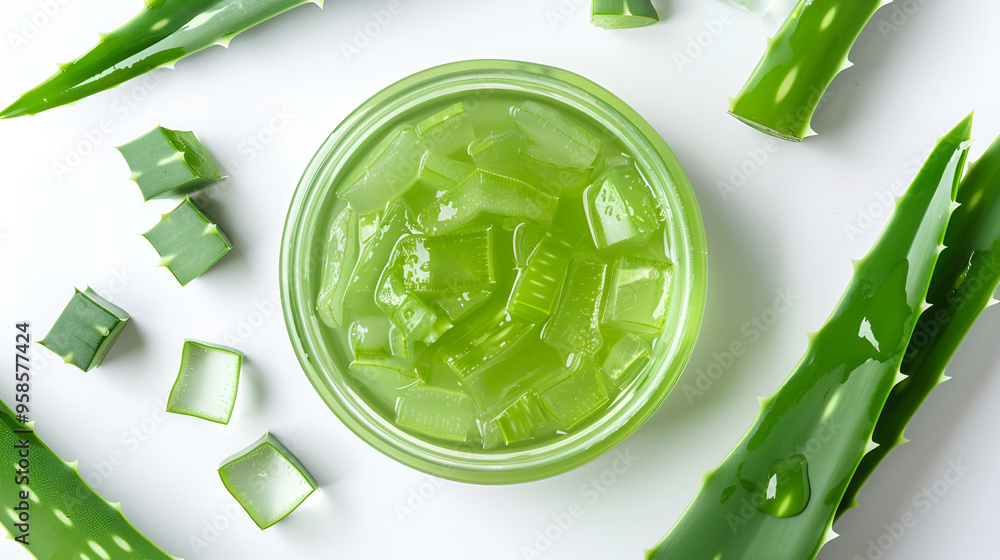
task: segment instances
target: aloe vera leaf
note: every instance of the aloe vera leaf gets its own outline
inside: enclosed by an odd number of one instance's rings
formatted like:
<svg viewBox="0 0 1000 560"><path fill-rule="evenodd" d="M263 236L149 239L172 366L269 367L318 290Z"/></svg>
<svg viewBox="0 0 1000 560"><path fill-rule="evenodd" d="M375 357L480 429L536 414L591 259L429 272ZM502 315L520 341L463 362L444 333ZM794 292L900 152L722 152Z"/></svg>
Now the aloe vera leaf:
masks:
<svg viewBox="0 0 1000 560"><path fill-rule="evenodd" d="M594 243L599 250L615 250L626 247L633 247L645 244L662 226L657 202L649 186L635 168L630 166L622 166L609 169L584 191L584 209Z"/></svg>
<svg viewBox="0 0 1000 560"><path fill-rule="evenodd" d="M549 229L528 258L526 264L519 272L507 304L507 310L512 315L533 323L539 323L545 320L552 312L558 298L570 260L580 240L584 235L582 231L570 228L555 227Z"/></svg>
<svg viewBox="0 0 1000 560"><path fill-rule="evenodd" d="M17 515L27 508L30 521L24 532L16 525L20 520L6 520L3 525L12 538L21 537L19 541L38 560L60 560L70 558L101 558L101 551L113 558L123 557L153 560L177 560L154 545L124 518L119 504L106 501L85 483L77 471L76 463L68 463L59 458L35 433L32 426L21 422L4 401L0 400L0 457L14 486L5 481L3 505L7 515ZM15 474L25 451L30 452L30 472Z"/></svg>
<svg viewBox="0 0 1000 560"><path fill-rule="evenodd" d="M181 365L175 382L171 390L166 407L167 412L192 416L222 424L228 424L235 404L242 362L244 355L238 350L225 346L192 340L185 340L183 345Z"/></svg>
<svg viewBox="0 0 1000 560"><path fill-rule="evenodd" d="M430 306L419 297L407 291L403 280L399 272L393 267L388 267L383 273L376 292L376 303L405 337L431 344L442 334L451 327L451 323L441 314L436 313Z"/></svg>
<svg viewBox="0 0 1000 560"><path fill-rule="evenodd" d="M471 399L461 391L433 386L414 386L407 390L398 401L396 407L396 424L423 434L442 439L461 442L467 442L478 438L479 431Z"/></svg>
<svg viewBox="0 0 1000 560"><path fill-rule="evenodd" d="M530 100L511 107L511 116L519 128L535 146L534 156L539 158L542 153L550 155L546 162L570 167L585 168L592 167L603 146L603 141L570 117L546 105Z"/></svg>
<svg viewBox="0 0 1000 560"><path fill-rule="evenodd" d="M525 149L520 153L518 166L519 174L533 179L546 190L559 196L565 196L576 197L580 195L589 183L593 171L592 167L582 168L550 163L532 154L530 149Z"/></svg>
<svg viewBox="0 0 1000 560"><path fill-rule="evenodd" d="M761 400L761 414L722 463L706 475L703 487L672 530L646 556L651 559L702 558L812 559L833 536L832 521L852 475L870 444L877 417L897 379L900 363L925 299L944 236L969 144L970 116L939 141L870 253L856 265L854 277L828 321L811 338L805 355L774 396ZM809 455L803 465L812 497L807 503L791 503L802 494L780 467L797 455ZM783 518L752 509L766 499L786 497L797 512L782 507Z"/></svg>
<svg viewBox="0 0 1000 560"><path fill-rule="evenodd" d="M526 139L516 130L503 130L501 131L493 131L481 138L475 140L469 144L467 150L469 155L479 169L490 171L502 175L512 175L517 171L519 154L522 146L526 143Z"/></svg>
<svg viewBox="0 0 1000 560"><path fill-rule="evenodd" d="M395 202L382 214L377 230L359 249L356 264L351 265L347 282L344 288L343 299L344 305L352 309L368 310L375 306L374 294L382 271L388 265L394 248L399 238L410 232L408 225L412 218L407 208L401 203Z"/></svg>
<svg viewBox="0 0 1000 560"><path fill-rule="evenodd" d="M525 266L530 255L545 236L548 229L538 224L528 223L520 223L515 228L513 234L513 254L516 266L520 268Z"/></svg>
<svg viewBox="0 0 1000 560"><path fill-rule="evenodd" d="M472 165L440 155L429 149L422 158L418 174L420 180L440 190L450 190L470 177L476 168Z"/></svg>
<svg viewBox="0 0 1000 560"><path fill-rule="evenodd" d="M658 14L649 0L593 0L591 21L593 25L606 29L621 29L642 27L654 24L660 21Z"/></svg>
<svg viewBox="0 0 1000 560"><path fill-rule="evenodd" d="M599 326L599 313L602 306L606 272L606 265L586 260L574 259L569 266L556 310L542 328L541 339L554 347L585 354L591 355L599 349L604 342Z"/></svg>
<svg viewBox="0 0 1000 560"><path fill-rule="evenodd" d="M371 362L356 362L348 366L348 375L357 381L363 388L366 395L370 397L383 408L391 411L395 409L397 401L409 388L422 382L416 374L410 375L409 372L404 372L387 361Z"/></svg>
<svg viewBox="0 0 1000 560"><path fill-rule="evenodd" d="M573 374L540 393L539 398L545 410L567 430L574 429L607 405L610 399L603 376L592 362L585 360L587 365L576 370Z"/></svg>
<svg viewBox="0 0 1000 560"><path fill-rule="evenodd" d="M226 488L250 516L261 530L265 529L284 519L302 503L318 486L315 480L295 456L272 434L266 433L259 440L222 462L218 470L221 479Z"/></svg>
<svg viewBox="0 0 1000 560"><path fill-rule="evenodd" d="M495 282L492 227L436 236L414 235L403 236L397 243L391 258L393 265L399 267L406 291L418 294L437 294L447 292L466 291L485 287Z"/></svg>
<svg viewBox="0 0 1000 560"><path fill-rule="evenodd" d="M517 399L513 404L506 408L492 420L498 427L507 445L531 439L539 427L547 421L545 414L538 398L534 393L526 392Z"/></svg>
<svg viewBox="0 0 1000 560"><path fill-rule="evenodd" d="M162 215L159 222L142 235L156 250L161 258L158 266L166 267L182 287L204 273L233 248L233 244L229 238L213 219L190 198L186 196L176 208L167 214Z"/></svg>
<svg viewBox="0 0 1000 560"><path fill-rule="evenodd" d="M98 295L88 286L83 292L74 288L74 295L57 319L47 335L39 343L60 356L65 363L70 363L84 371L88 371L97 367L101 364L130 318L127 312Z"/></svg>
<svg viewBox="0 0 1000 560"><path fill-rule="evenodd" d="M945 380L945 367L978 316L989 306L997 302L992 298L1000 282L1000 138L970 169L958 188L957 202L961 205L953 212L945 237L945 247L935 269L927 299L929 306L919 318L901 367L901 373L907 377L894 387L878 419L872 439L879 446L866 454L852 478L838 511L838 517L856 504L856 497L861 487L881 461L897 446L905 442L904 429L931 391Z"/></svg>
<svg viewBox="0 0 1000 560"><path fill-rule="evenodd" d="M435 304L444 312L453 323L456 323L469 314L479 308L489 300L493 292L491 288L482 288L473 290L455 293L446 295L435 300Z"/></svg>
<svg viewBox="0 0 1000 560"><path fill-rule="evenodd" d="M432 150L446 156L464 150L476 139L472 121L463 102L459 102L449 106L419 122L416 126L416 131L421 141Z"/></svg>
<svg viewBox="0 0 1000 560"><path fill-rule="evenodd" d="M505 310L501 309L495 313L485 313L476 321L466 324L464 331L441 350L446 362L461 380L467 379L495 363L526 342L534 330L533 324L507 315Z"/></svg>
<svg viewBox="0 0 1000 560"><path fill-rule="evenodd" d="M98 44L85 54L69 63L61 65L57 73L25 94L0 113L0 118L35 114L59 106L73 103L88 96L114 87L159 67L172 67L180 59L214 45L226 46L238 34L286 11L311 1L321 6L323 0L150 0L137 16L114 31L101 35Z"/></svg>
<svg viewBox="0 0 1000 560"><path fill-rule="evenodd" d="M775 0L728 0L733 4L749 11L757 15L763 16L767 13L773 4Z"/></svg>
<svg viewBox="0 0 1000 560"><path fill-rule="evenodd" d="M800 0L777 34L769 40L765 54L738 95L730 100L730 114L758 130L784 140L797 141L816 134L811 127L811 120L826 90L838 74L852 65L848 59L849 51L865 26L875 13L887 0Z"/></svg>
<svg viewBox="0 0 1000 560"><path fill-rule="evenodd" d="M434 235L452 231L469 223L483 213L546 224L551 222L556 210L558 199L523 181L478 169L472 176L440 197L436 202L419 213L416 220L423 230Z"/></svg>
<svg viewBox="0 0 1000 560"><path fill-rule="evenodd" d="M332 220L325 247L324 264L316 302L317 313L322 322L332 328L340 327L343 323L344 297L348 282L357 262L359 249L357 240L358 232L358 216L350 204L346 204Z"/></svg>
<svg viewBox="0 0 1000 560"><path fill-rule="evenodd" d="M653 333L659 332L664 328L668 311L670 282L672 275L672 263L632 256L627 256L617 259L613 266L607 300L602 320L604 324L626 331Z"/></svg>
<svg viewBox="0 0 1000 560"><path fill-rule="evenodd" d="M603 364L602 369L615 385L620 387L626 385L638 376L645 368L651 360L651 349L648 342L630 333L622 338L612 346Z"/></svg>
<svg viewBox="0 0 1000 560"><path fill-rule="evenodd" d="M413 127L403 126L392 131L386 137L344 181L337 189L337 196L351 204L358 213L363 215L385 207L405 193L417 183L421 160L427 149L419 140Z"/></svg>
<svg viewBox="0 0 1000 560"><path fill-rule="evenodd" d="M134 140L117 148L129 166L132 180L138 185L145 201L153 199L176 197L189 193L222 178L222 174L204 147L191 131L176 131L158 127Z"/></svg>

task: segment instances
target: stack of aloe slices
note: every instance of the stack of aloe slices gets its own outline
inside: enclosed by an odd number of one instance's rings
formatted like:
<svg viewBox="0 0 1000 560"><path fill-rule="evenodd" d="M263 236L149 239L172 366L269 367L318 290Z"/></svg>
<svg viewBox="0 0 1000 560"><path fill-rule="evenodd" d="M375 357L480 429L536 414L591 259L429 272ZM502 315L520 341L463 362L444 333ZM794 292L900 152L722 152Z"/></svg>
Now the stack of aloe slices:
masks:
<svg viewBox="0 0 1000 560"><path fill-rule="evenodd" d="M596 417L626 385L639 378L650 360L651 346L665 327L674 265L668 259L660 201L629 157L574 116L541 102L498 100L499 105L475 114L459 102L389 131L335 187L338 199L322 238L325 257L315 289L316 316L330 330L331 341L346 341L349 378L368 402L403 429L468 449L490 449L540 441L574 430Z"/></svg>

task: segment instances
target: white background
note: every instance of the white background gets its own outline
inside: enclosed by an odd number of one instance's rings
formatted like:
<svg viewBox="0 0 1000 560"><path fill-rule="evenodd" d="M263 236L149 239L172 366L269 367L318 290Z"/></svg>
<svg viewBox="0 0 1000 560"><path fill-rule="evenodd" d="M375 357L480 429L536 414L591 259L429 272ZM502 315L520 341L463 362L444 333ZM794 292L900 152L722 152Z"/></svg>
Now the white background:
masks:
<svg viewBox="0 0 1000 560"><path fill-rule="evenodd" d="M79 460L81 472L150 538L175 556L190 558L518 559L571 503L584 511L541 555L555 559L637 558L672 526L700 485L700 471L716 466L758 412L755 396L770 394L790 371L805 348L805 333L821 326L850 278L850 259L863 256L888 218L883 196L895 183L908 184L934 139L976 108L974 159L1000 134L998 4L981 0L898 1L880 11L853 50L854 67L839 77L813 126L821 134L799 145L776 144L726 114L728 96L737 93L793 2L781 0L765 19L741 12L715 0L655 1L665 21L646 29L610 32L591 27L585 0L402 0L397 14L381 26L372 12L386 9L385 0L329 0L324 10L307 5L236 38L227 52L217 47L180 63L177 68L38 116L0 122L0 310L10 357L15 321L28 320L40 340L70 298L73 286L92 285L129 311L134 319L100 369L84 374L39 348L32 394L37 431L63 458ZM287 205L308 159L337 123L363 100L397 79L432 65L469 58L513 58L560 66L598 82L631 104L664 136L689 174L704 213L711 253L708 312L695 355L674 393L648 423L618 447L636 461L601 492L592 483L612 467L614 452L554 479L508 487L482 487L439 481L388 460L355 437L329 412L298 367L272 294L276 294L279 243ZM935 391L906 433L912 442L893 452L864 489L858 507L836 526L842 536L821 552L821 558L937 559L994 557L1000 461L994 428L1000 420L1000 315L992 310L972 330L948 371L955 378ZM113 148L159 125L194 131L232 177L201 196L238 247L207 274L182 289L159 267L155 251L140 237L174 202L143 203L120 155ZM0 8L0 103L6 103L96 42L96 32L111 30L133 15L141 3L58 0L58 13L39 16L49 1L4 2ZM284 522L262 532L234 504L214 472L220 460L269 430L289 444L323 486ZM186 337L236 344L248 354L236 409L228 427L162 412ZM748 348L703 394L686 399L684 389L734 341ZM770 310L777 290L790 290L798 300L757 340L743 331L744 323ZM936 483L947 492L927 512L915 505L913 497ZM717 185L731 181L733 166L746 166L751 176L724 199ZM918 523L898 538L883 535L909 511ZM954 485L942 486L950 460L971 469ZM0 557L26 558L17 545L4 540ZM0 381L0 396L10 402L14 380ZM778 146L760 166L751 155ZM343 45L356 41L360 52L346 57ZM889 551L868 550L881 536ZM209 545L196 551L194 537Z"/></svg>

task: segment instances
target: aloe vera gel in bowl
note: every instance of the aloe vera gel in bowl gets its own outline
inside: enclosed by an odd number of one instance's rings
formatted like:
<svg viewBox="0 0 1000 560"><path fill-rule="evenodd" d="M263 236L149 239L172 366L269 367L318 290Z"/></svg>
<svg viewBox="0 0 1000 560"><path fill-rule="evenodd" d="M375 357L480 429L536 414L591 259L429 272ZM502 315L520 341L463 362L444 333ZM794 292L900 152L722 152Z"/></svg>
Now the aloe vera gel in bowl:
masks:
<svg viewBox="0 0 1000 560"><path fill-rule="evenodd" d="M439 476L479 483L517 482L553 475L589 460L632 432L664 398L687 361L700 323L705 293L704 237L696 202L681 168L658 135L624 103L586 79L561 70L518 62L475 61L436 67L405 79L372 98L342 123L310 163L292 203L283 244L281 274L286 318L299 359L317 390L342 420L370 444L404 463Z"/></svg>

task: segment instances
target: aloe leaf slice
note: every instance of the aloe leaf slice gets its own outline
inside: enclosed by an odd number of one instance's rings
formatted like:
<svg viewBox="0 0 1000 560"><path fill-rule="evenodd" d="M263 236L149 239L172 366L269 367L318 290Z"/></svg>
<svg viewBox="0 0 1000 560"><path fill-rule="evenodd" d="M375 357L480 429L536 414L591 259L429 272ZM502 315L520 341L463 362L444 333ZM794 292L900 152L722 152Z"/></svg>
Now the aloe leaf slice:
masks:
<svg viewBox="0 0 1000 560"><path fill-rule="evenodd" d="M544 160L529 147L520 152L518 167L520 175L531 178L547 191L561 196L578 197L589 184L593 171L591 167L583 168L553 163Z"/></svg>
<svg viewBox="0 0 1000 560"><path fill-rule="evenodd" d="M175 197L185 195L222 178L222 174L204 147L191 131L175 131L160 126L134 140L117 148L127 163L131 171L131 178L139 187L144 200Z"/></svg>
<svg viewBox="0 0 1000 560"><path fill-rule="evenodd" d="M940 140L906 194L900 199L896 212L869 254L857 263L851 283L828 321L811 338L805 355L774 396L761 400L761 414L725 460L705 476L703 487L672 530L646 557L653 559L696 558L814 558L824 544L835 536L831 526L842 497L870 443L879 412L897 381L899 367L924 302L939 255L969 145L971 116ZM787 475L800 468L810 488L807 494L800 487L802 479ZM788 505L777 510L763 502L773 498Z"/></svg>
<svg viewBox="0 0 1000 560"><path fill-rule="evenodd" d="M446 295L435 300L435 304L444 312L453 323L456 323L477 309L478 309L489 300L492 294L492 288L482 288L473 290L455 293Z"/></svg>
<svg viewBox="0 0 1000 560"><path fill-rule="evenodd" d="M384 271L376 293L376 301L379 307L389 318L405 337L432 344L452 325L443 315L436 312L421 298L407 291L401 275L391 266Z"/></svg>
<svg viewBox="0 0 1000 560"><path fill-rule="evenodd" d="M535 146L535 157L542 153L549 154L548 162L570 167L583 168L592 167L603 146L603 141L572 118L544 104L529 100L521 103L511 108L511 116L519 128Z"/></svg>
<svg viewBox="0 0 1000 560"><path fill-rule="evenodd" d="M316 305L318 315L322 322L331 328L340 327L343 322L345 290L357 263L359 249L357 239L359 229L357 214L349 204L344 206L332 221L325 246L324 263Z"/></svg>
<svg viewBox="0 0 1000 560"><path fill-rule="evenodd" d="M668 311L670 282L672 275L672 263L632 256L626 256L616 260L612 270L607 302L604 311L602 323L626 332L635 332L656 333L664 328Z"/></svg>
<svg viewBox="0 0 1000 560"><path fill-rule="evenodd" d="M347 273L349 278L344 288L343 301L345 306L358 310L371 310L375 305L374 295L381 274L390 261L393 250L399 238L404 235L410 233L409 226L412 218L406 206L398 202L393 202L381 217L377 230L359 249L356 265L348 265L352 268Z"/></svg>
<svg viewBox="0 0 1000 560"><path fill-rule="evenodd" d="M265 529L284 519L318 488L316 481L294 455L272 434L266 433L259 440L222 462L218 470L221 479L226 488L250 516L260 529Z"/></svg>
<svg viewBox="0 0 1000 560"><path fill-rule="evenodd" d="M363 388L365 393L386 410L395 410L396 404L400 397L410 388L421 383L420 379L413 370L403 371L394 362L384 361L356 361L348 367L348 375L359 383Z"/></svg>
<svg viewBox="0 0 1000 560"><path fill-rule="evenodd" d="M473 405L470 398L460 391L434 386L418 386L410 387L400 398L396 406L396 424L400 426L432 437L459 442L468 442L477 438L479 432Z"/></svg>
<svg viewBox="0 0 1000 560"><path fill-rule="evenodd" d="M477 168L493 172L502 175L513 175L517 170L520 151L526 140L517 130L501 130L491 132L485 136L477 139L469 144L467 150L469 155L473 160Z"/></svg>
<svg viewBox="0 0 1000 560"><path fill-rule="evenodd" d="M465 325L464 331L441 350L446 362L460 379L464 380L480 372L504 357L529 339L535 325L510 316L501 308L497 313L486 313L479 320Z"/></svg>
<svg viewBox="0 0 1000 560"><path fill-rule="evenodd" d="M649 344L644 340L633 334L629 333L614 344L609 351L602 368L616 386L621 387L628 384L642 372L651 360L651 349Z"/></svg>
<svg viewBox="0 0 1000 560"><path fill-rule="evenodd" d="M606 29L621 29L642 27L654 24L660 21L659 17L650 0L593 0L591 21L593 25Z"/></svg>
<svg viewBox="0 0 1000 560"><path fill-rule="evenodd" d="M35 114L56 107L73 103L95 93L110 89L156 68L173 66L180 59L214 45L226 46L238 34L284 12L309 2L309 0L149 0L138 15L114 31L101 35L98 44L85 54L69 63L61 65L57 73L25 94L0 113L0 118ZM323 0L312 0L320 6Z"/></svg>
<svg viewBox="0 0 1000 560"><path fill-rule="evenodd" d="M610 398L603 377L596 366L588 361L586 366L580 368L567 378L555 384L539 394L539 398L545 410L567 430L571 430L583 423L608 404Z"/></svg>
<svg viewBox="0 0 1000 560"><path fill-rule="evenodd" d="M161 259L159 265L166 268L182 286L204 273L233 248L233 244L225 233L211 217L188 196L171 212L162 216L159 222L143 235L157 251Z"/></svg>
<svg viewBox="0 0 1000 560"><path fill-rule="evenodd" d="M525 393L496 417L492 420L497 426L503 437L504 441L508 445L531 439L540 426L544 424L547 420L538 397L532 392Z"/></svg>
<svg viewBox="0 0 1000 560"><path fill-rule="evenodd" d="M360 317L351 323L347 330L349 347L354 356L355 360L361 360L365 358L390 358L393 354L390 342L390 329L394 326L388 317L381 315Z"/></svg>
<svg viewBox="0 0 1000 560"><path fill-rule="evenodd" d="M418 123L416 127L416 131L421 141L433 151L447 156L466 149L469 144L476 140L472 121L464 104L460 102L451 105Z"/></svg>
<svg viewBox="0 0 1000 560"><path fill-rule="evenodd" d="M521 223L516 226L513 233L513 254L516 266L520 268L525 266L529 257L534 250L545 236L548 230L545 226L531 223Z"/></svg>
<svg viewBox="0 0 1000 560"><path fill-rule="evenodd" d="M594 243L599 250L616 250L622 248L640 246L647 242L662 226L657 202L649 186L635 168L630 166L620 166L609 169L584 191L584 208Z"/></svg>
<svg viewBox="0 0 1000 560"><path fill-rule="evenodd" d="M111 303L88 287L83 291L74 288L74 295L57 319L47 335L39 343L60 356L65 363L70 363L84 371L88 371L99 366L128 322L129 314L119 307Z"/></svg>
<svg viewBox="0 0 1000 560"><path fill-rule="evenodd" d="M439 190L449 190L469 178L476 169L473 165L440 155L432 150L428 150L421 160L418 178L425 183Z"/></svg>
<svg viewBox="0 0 1000 560"><path fill-rule="evenodd" d="M545 320L552 312L559 294L573 253L584 233L571 228L554 227L549 229L528 258L524 267L519 272L508 301L507 310L512 315L533 323L539 323Z"/></svg>
<svg viewBox="0 0 1000 560"><path fill-rule="evenodd" d="M347 177L337 191L337 196L346 201L359 213L363 215L385 207L408 191L417 181L421 161L426 150L413 127L402 126L389 133L383 141L370 153L366 159L352 174Z"/></svg>
<svg viewBox="0 0 1000 560"><path fill-rule="evenodd" d="M181 363L178 375L170 393L166 408L167 412L192 416L222 424L228 424L235 404L242 362L244 355L238 350L225 346L193 340L184 340Z"/></svg>
<svg viewBox="0 0 1000 560"><path fill-rule="evenodd" d="M446 292L460 292L487 287L495 282L493 241L492 228L483 228L474 230L437 236L413 235L404 236L397 243L391 258L393 265L399 267L406 290L418 294L438 294Z"/></svg>
<svg viewBox="0 0 1000 560"><path fill-rule="evenodd" d="M541 335L542 340L554 347L589 355L593 354L603 345L603 338L599 326L599 315L603 300L606 271L606 265L586 260L574 259L570 264L556 310L543 327Z"/></svg>

